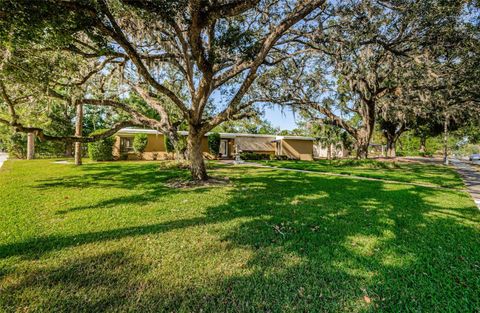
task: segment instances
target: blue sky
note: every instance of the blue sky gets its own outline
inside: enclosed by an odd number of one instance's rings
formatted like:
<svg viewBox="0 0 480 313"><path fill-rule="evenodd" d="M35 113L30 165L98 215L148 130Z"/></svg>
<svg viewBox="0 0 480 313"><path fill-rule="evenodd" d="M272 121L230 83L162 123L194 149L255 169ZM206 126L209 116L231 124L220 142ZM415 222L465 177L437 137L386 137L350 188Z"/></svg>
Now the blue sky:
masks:
<svg viewBox="0 0 480 313"><path fill-rule="evenodd" d="M265 113L264 118L272 123L273 127L278 127L282 130L286 129L291 130L297 127L295 120L295 117L293 113L290 109L286 108L282 109L276 106L272 108L265 108Z"/></svg>

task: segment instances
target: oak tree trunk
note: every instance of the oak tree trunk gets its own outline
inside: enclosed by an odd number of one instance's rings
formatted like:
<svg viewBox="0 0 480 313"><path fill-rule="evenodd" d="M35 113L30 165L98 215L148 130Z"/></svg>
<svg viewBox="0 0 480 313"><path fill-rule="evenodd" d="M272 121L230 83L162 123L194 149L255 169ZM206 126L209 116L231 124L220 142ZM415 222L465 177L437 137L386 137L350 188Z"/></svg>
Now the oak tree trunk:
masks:
<svg viewBox="0 0 480 313"><path fill-rule="evenodd" d="M362 138L362 139L357 140L357 158L360 159L364 159L368 158L368 149L369 143Z"/></svg>
<svg viewBox="0 0 480 313"><path fill-rule="evenodd" d="M357 158L364 159L368 158L368 150L370 142L373 132L375 124L375 101L371 100L364 103L362 110L362 119L363 127L358 130L356 138L357 143Z"/></svg>
<svg viewBox="0 0 480 313"><path fill-rule="evenodd" d="M426 152L426 136L420 136L420 145L419 152L423 154Z"/></svg>
<svg viewBox="0 0 480 313"><path fill-rule="evenodd" d="M35 135L33 132L29 132L27 135L27 160L31 160L34 159L35 151Z"/></svg>
<svg viewBox="0 0 480 313"><path fill-rule="evenodd" d="M391 134L387 133L385 135L386 141L386 156L390 158L395 158L396 156L396 141L398 140L399 136L389 133Z"/></svg>
<svg viewBox="0 0 480 313"><path fill-rule="evenodd" d="M366 159L368 156L368 151L370 140L372 133L371 129L368 127L365 128L358 131L356 140L357 158L360 159Z"/></svg>
<svg viewBox="0 0 480 313"><path fill-rule="evenodd" d="M387 142L387 149L386 154L387 152L387 157L394 158L396 157L396 144L394 140L391 140Z"/></svg>
<svg viewBox="0 0 480 313"><path fill-rule="evenodd" d="M208 179L208 177L204 161L201 146L201 142L204 135L200 134L194 131L190 125L190 130L188 138L188 157L190 164L190 168L192 179L195 180L203 181Z"/></svg>
<svg viewBox="0 0 480 313"><path fill-rule="evenodd" d="M80 137L82 136L83 120L83 105L81 104L77 104L76 119L75 136ZM82 165L82 146L80 142L75 142L75 165Z"/></svg>

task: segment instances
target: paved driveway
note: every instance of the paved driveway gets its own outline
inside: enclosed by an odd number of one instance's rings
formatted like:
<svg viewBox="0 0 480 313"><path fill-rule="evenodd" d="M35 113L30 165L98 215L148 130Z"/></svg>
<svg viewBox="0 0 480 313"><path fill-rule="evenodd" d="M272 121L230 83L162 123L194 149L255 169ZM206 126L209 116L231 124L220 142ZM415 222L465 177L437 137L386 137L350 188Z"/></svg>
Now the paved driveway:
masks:
<svg viewBox="0 0 480 313"><path fill-rule="evenodd" d="M0 167L2 166L4 161L8 158L8 154L6 153L0 152Z"/></svg>
<svg viewBox="0 0 480 313"><path fill-rule="evenodd" d="M458 160L452 160L452 162L456 168L458 172L463 178L468 190L480 210L480 172L475 169L469 164L465 162Z"/></svg>

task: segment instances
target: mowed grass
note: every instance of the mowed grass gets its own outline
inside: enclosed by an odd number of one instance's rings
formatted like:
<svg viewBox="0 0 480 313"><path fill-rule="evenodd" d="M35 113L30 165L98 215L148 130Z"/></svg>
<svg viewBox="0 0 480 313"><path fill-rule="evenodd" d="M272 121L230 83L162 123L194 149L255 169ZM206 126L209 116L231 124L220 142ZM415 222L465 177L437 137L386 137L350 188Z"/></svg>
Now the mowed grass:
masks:
<svg viewBox="0 0 480 313"><path fill-rule="evenodd" d="M474 312L480 309L480 215L468 194L457 190L447 190L259 168L213 166L210 174L231 177L231 185L186 189L173 189L164 184L172 178L189 176L184 170L162 169L154 162L89 163L81 167L62 164L51 164L51 160L21 161L6 161L0 172L0 311L11 312L336 312L366 312L373 311L396 312Z"/></svg>
<svg viewBox="0 0 480 313"><path fill-rule="evenodd" d="M390 180L411 183L425 184L443 187L456 188L462 188L463 184L458 174L453 167L441 165L406 162L385 162L373 160L338 159L335 160L297 161L261 161L262 164L282 168L298 169L319 172L342 174L370 178Z"/></svg>

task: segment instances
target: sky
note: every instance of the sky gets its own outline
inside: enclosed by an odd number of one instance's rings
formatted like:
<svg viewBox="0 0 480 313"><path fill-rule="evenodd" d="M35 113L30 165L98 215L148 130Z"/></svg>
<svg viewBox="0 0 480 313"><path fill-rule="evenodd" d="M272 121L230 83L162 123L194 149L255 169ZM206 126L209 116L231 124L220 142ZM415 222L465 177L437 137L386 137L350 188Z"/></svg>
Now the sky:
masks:
<svg viewBox="0 0 480 313"><path fill-rule="evenodd" d="M286 108L282 109L276 106L272 108L266 108L264 118L272 123L272 126L278 127L282 130L292 130L297 127L295 120L295 117L293 113L290 109Z"/></svg>

